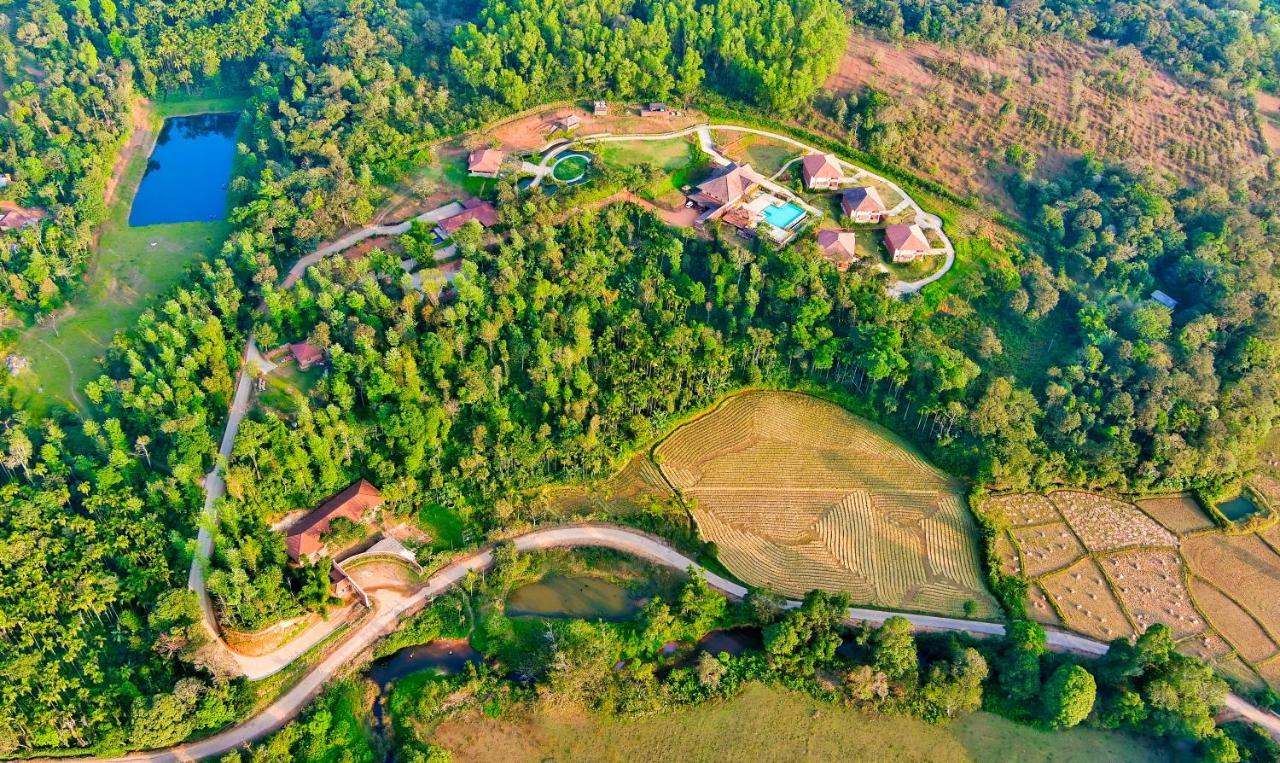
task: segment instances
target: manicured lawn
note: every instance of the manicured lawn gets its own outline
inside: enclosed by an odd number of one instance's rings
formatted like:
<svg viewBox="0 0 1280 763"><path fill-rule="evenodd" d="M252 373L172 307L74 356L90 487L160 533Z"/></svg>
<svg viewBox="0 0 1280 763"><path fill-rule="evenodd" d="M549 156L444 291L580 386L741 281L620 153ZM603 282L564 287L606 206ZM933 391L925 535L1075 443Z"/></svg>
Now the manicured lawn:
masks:
<svg viewBox="0 0 1280 763"><path fill-rule="evenodd" d="M931 761L1004 761L1069 763L1170 761L1179 757L1143 739L1093 729L1075 729L1068 732L1043 732L980 712L950 724L934 725L910 718L872 714L817 702L799 693L754 684L732 700L643 717L609 719L570 709L537 708L509 718L491 719L475 713L440 724L431 741L448 748L456 763L499 760L583 760L637 763L652 761L804 760L809 761L890 760Z"/></svg>
<svg viewBox="0 0 1280 763"><path fill-rule="evenodd" d="M304 371L299 370L295 364L291 363L280 367L267 377L266 387L259 397L259 404L286 414L295 413L296 407L294 393L307 394L322 377L324 372L320 366Z"/></svg>
<svg viewBox="0 0 1280 763"><path fill-rule="evenodd" d="M921 257L909 263L897 263L886 261L887 266L894 277L906 281L916 281L924 278L938 271L946 263L945 255Z"/></svg>
<svg viewBox="0 0 1280 763"><path fill-rule="evenodd" d="M569 156L556 162L553 168L553 177L557 180L564 182L570 182L576 180L585 173L589 165L588 160L580 156Z"/></svg>
<svg viewBox="0 0 1280 763"><path fill-rule="evenodd" d="M146 167L148 156L139 151L127 164L107 220L101 225L98 248L86 276L84 290L55 318L24 331L14 351L30 358L34 377L26 377L27 407L40 414L55 402L75 407L81 386L98 373L98 361L116 331L132 326L154 298L177 284L188 267L216 252L231 229L226 221L170 224L133 228L127 224L132 198ZM157 131L165 117L214 111L236 111L242 106L240 98L202 98L193 100L157 102L150 111L150 129Z"/></svg>
<svg viewBox="0 0 1280 763"><path fill-rule="evenodd" d="M655 166L667 172L674 172L690 163L692 143L686 138L659 141L622 141L601 143L601 157L606 164L625 167L630 167L648 164Z"/></svg>
<svg viewBox="0 0 1280 763"><path fill-rule="evenodd" d="M445 182L463 190L468 194L483 198L491 198L496 190L498 180L494 179L473 177L468 174L467 165L467 155L463 153L456 156L444 157L440 159L442 169L441 179Z"/></svg>

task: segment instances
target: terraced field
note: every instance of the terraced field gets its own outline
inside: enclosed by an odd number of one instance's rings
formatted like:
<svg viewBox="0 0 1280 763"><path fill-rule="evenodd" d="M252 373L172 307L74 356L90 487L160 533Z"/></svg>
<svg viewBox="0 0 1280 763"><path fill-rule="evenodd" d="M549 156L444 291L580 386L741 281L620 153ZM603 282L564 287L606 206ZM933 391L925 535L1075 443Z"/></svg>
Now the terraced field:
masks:
<svg viewBox="0 0 1280 763"><path fill-rule="evenodd" d="M815 588L849 593L858 604L960 616L971 600L978 616L995 616L997 606L985 587L978 559L976 525L965 506L959 484L935 468L888 432L827 402L801 394L778 392L749 392L729 398L711 412L676 430L653 451L663 475L686 499L702 536L716 544L720 561L746 582L798 597Z"/></svg>
<svg viewBox="0 0 1280 763"><path fill-rule="evenodd" d="M1280 689L1280 545L1280 529L1274 526L1256 533L1226 534L1189 494L1143 498L1134 503L1077 491L1059 491L1047 495L1005 495L986 499L981 510L1004 529L995 546L1004 570L1029 579L1027 611L1036 620L1104 639L1131 635L1157 622L1169 625L1184 652L1212 661L1223 675L1253 689L1265 682ZM1270 500L1263 484L1258 490Z"/></svg>

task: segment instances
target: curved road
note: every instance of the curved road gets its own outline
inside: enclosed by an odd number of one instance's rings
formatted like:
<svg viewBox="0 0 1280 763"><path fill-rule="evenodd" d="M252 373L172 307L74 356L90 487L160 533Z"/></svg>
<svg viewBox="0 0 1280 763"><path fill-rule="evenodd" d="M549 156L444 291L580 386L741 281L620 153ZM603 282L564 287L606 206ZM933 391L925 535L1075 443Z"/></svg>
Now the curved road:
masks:
<svg viewBox="0 0 1280 763"><path fill-rule="evenodd" d="M410 595L385 589L374 592L375 613L331 651L294 686L263 711L239 725L199 741L157 751L135 753L113 758L80 758L81 763L167 763L195 760L220 755L267 735L289 722L319 693L325 683L357 662L358 658L377 641L396 630L402 617L416 612L435 597L462 581L470 571L482 571L493 564L492 547L453 562L431 576L422 587ZM658 564L679 569L692 568L703 575L711 586L733 598L744 596L748 589L705 569L661 539L630 528L600 524L576 524L533 530L511 540L519 551L586 546L603 547L625 552ZM848 611L848 621L878 624L895 615L907 618L917 630L962 632L976 636L1003 635L1003 624L944 617L852 608ZM1046 636L1050 649L1098 655L1106 653L1107 644L1053 629ZM1226 707L1280 735L1280 720L1231 694ZM799 602L789 601L788 607L799 606Z"/></svg>

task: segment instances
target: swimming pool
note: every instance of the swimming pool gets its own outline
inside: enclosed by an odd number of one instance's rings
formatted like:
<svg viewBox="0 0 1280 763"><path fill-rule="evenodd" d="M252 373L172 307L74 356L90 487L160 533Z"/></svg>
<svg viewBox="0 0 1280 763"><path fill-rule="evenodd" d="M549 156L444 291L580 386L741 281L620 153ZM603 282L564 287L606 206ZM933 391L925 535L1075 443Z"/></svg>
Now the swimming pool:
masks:
<svg viewBox="0 0 1280 763"><path fill-rule="evenodd" d="M767 207L762 213L766 222L775 227L783 229L788 229L805 216L804 210L792 202L787 202L780 205Z"/></svg>

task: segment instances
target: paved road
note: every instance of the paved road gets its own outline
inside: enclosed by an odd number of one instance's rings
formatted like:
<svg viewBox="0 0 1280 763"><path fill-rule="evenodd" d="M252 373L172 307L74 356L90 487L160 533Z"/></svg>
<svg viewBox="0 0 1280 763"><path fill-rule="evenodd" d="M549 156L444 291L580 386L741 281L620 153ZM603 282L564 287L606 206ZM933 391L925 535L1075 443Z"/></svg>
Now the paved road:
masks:
<svg viewBox="0 0 1280 763"><path fill-rule="evenodd" d="M432 575L423 587L410 594L384 588L373 593L374 615L363 622L293 687L262 712L242 724L198 742L152 752L136 753L119 757L78 759L87 763L113 763L131 761L162 763L193 760L220 755L267 735L291 720L318 694L326 682L358 662L359 657L376 642L396 629L402 618L419 610L430 600L462 581L470 571L482 571L493 564L493 549L485 549L454 562ZM520 551L572 547L604 547L635 555L657 564L680 569L694 569L701 573L712 587L734 598L746 595L746 588L707 570L660 539L634 529L604 524L576 524L533 530L512 540ZM977 636L1003 635L1002 624L926 615L906 614L852 607L848 613L849 621L877 624L892 616L905 616L919 630L963 632ZM1108 645L1072 634L1051 630L1047 639L1050 649L1105 655ZM1280 720L1232 694L1226 703L1230 709L1280 735ZM798 602L790 601L788 607L800 606Z"/></svg>

